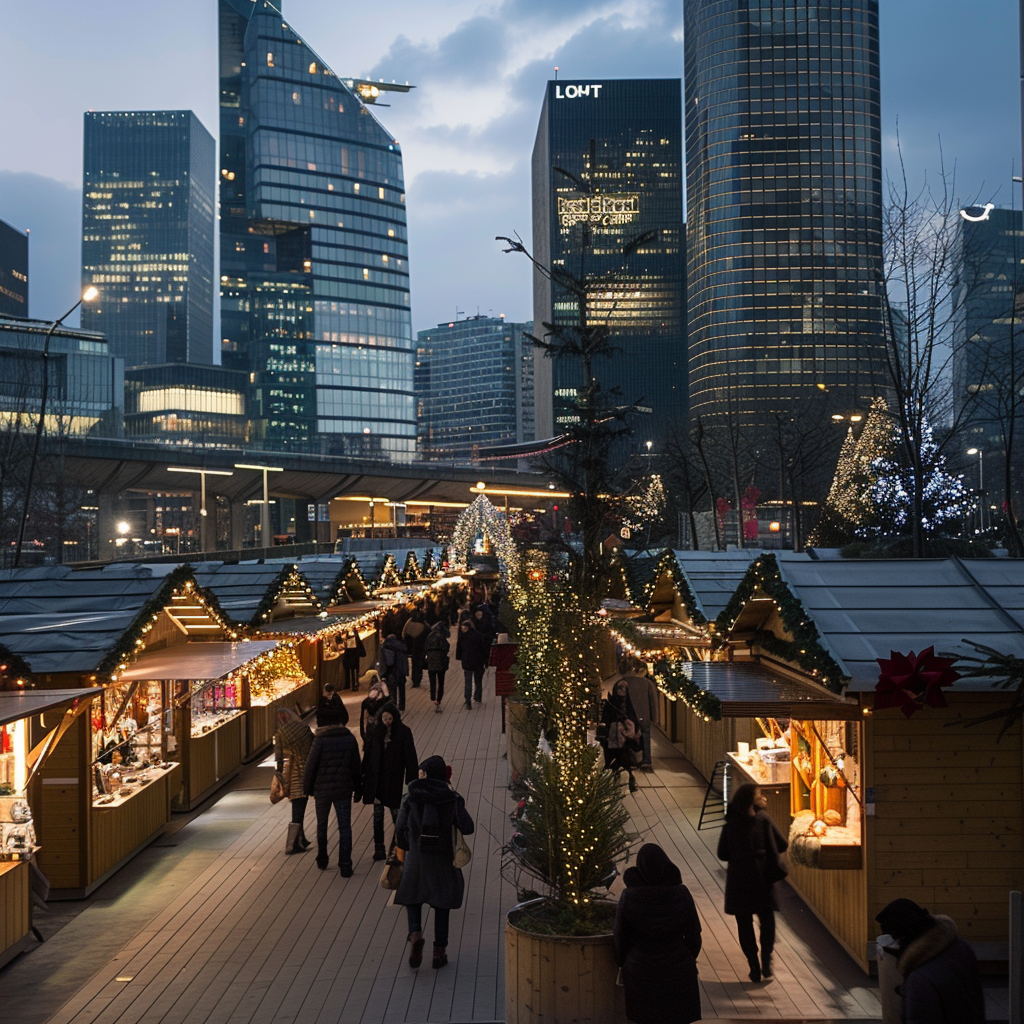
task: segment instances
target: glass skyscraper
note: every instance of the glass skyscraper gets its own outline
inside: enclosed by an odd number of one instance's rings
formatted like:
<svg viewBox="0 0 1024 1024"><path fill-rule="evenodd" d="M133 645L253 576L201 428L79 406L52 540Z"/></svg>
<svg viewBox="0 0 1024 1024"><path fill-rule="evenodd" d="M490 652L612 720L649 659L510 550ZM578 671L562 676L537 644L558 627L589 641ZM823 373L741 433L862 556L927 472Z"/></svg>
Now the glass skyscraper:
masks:
<svg viewBox="0 0 1024 1024"><path fill-rule="evenodd" d="M513 323L500 318L477 316L418 332L418 350L416 366L416 385L421 456L427 460L470 460L480 445L514 444L534 440L534 345L524 334L532 333L533 323Z"/></svg>
<svg viewBox="0 0 1024 1024"><path fill-rule="evenodd" d="M222 363L251 373L250 415L264 445L408 460L415 454L416 426L413 380L415 349L411 331L405 199L400 146L362 102L300 37L275 6L264 0L219 0L221 137L220 175Z"/></svg>
<svg viewBox="0 0 1024 1024"><path fill-rule="evenodd" d="M824 390L839 412L865 408L886 384L879 276L882 268L878 0L689 0L685 5L685 45L690 415L732 415L738 423L758 423Z"/></svg>
<svg viewBox="0 0 1024 1024"><path fill-rule="evenodd" d="M28 317L28 234L23 232L0 220L0 315L6 316L11 315Z"/></svg>
<svg viewBox="0 0 1024 1024"><path fill-rule="evenodd" d="M214 194L215 142L192 111L90 112L85 114L82 261L82 286L96 285L100 298L82 307L82 328L103 333L109 340L113 354L123 358L128 366L192 362L213 363Z"/></svg>
<svg viewBox="0 0 1024 1024"><path fill-rule="evenodd" d="M686 419L686 338L684 314L683 210L681 82L677 79L548 82L532 159L533 249L538 262L595 281L588 295L589 322L610 327L618 350L608 364L595 369L604 388L619 387L623 403L639 402L648 415L637 426L646 438ZM547 438L562 432L575 416L574 401L582 382L564 360L553 360L536 350L536 437ZM575 325L580 312L568 293L534 272L534 323L541 334L543 323ZM655 233L648 242L624 259L623 248L647 230Z"/></svg>

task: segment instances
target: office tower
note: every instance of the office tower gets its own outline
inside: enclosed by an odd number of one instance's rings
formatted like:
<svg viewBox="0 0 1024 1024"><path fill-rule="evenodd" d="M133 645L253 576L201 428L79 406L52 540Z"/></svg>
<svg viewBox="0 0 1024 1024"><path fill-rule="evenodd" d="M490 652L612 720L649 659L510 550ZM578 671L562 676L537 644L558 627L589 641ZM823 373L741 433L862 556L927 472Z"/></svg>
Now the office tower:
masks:
<svg viewBox="0 0 1024 1024"><path fill-rule="evenodd" d="M534 345L524 335L532 332L533 323L511 323L500 317L475 316L419 332L415 379L421 457L430 460L470 460L481 445L515 444L533 440L534 392Z"/></svg>
<svg viewBox="0 0 1024 1024"><path fill-rule="evenodd" d="M374 117L355 89L346 86L294 30L277 9L264 0L219 0L221 100L220 176L222 364L252 374L250 415L265 445L312 448L326 453L411 459L415 452L416 424L413 379L415 353L410 320L405 199L400 145Z"/></svg>
<svg viewBox="0 0 1024 1024"><path fill-rule="evenodd" d="M0 316L28 316L28 234L23 232L0 220Z"/></svg>
<svg viewBox="0 0 1024 1024"><path fill-rule="evenodd" d="M127 366L190 362L213 363L214 211L215 142L191 110L153 112L90 112L85 114L82 266L82 286L96 285L100 298L82 309L82 328L102 332L108 339L113 353L123 358Z"/></svg>
<svg viewBox="0 0 1024 1024"><path fill-rule="evenodd" d="M678 79L548 82L532 158L533 253L541 264L595 281L588 295L588 322L610 327L618 353L595 370L604 388L620 387L622 403L640 402L647 415L636 426L645 437L662 433L686 419L686 350L683 252L681 83ZM562 432L574 417L574 400L582 383L574 366L564 360L553 360L536 350L536 437L546 438ZM542 324L576 325L580 312L567 292L534 272L534 323L542 334ZM654 236L627 258L621 254L630 241L650 230Z"/></svg>
<svg viewBox="0 0 1024 1024"><path fill-rule="evenodd" d="M1003 450L1002 427L1013 413L1008 399L1024 385L1024 331L1014 319L1015 302L1024 282L1020 261L1024 251L1021 241L1024 219L1020 210L970 208L958 220L953 256L956 276L953 348L953 422L963 427L971 444L993 454Z"/></svg>
<svg viewBox="0 0 1024 1024"><path fill-rule="evenodd" d="M762 423L773 414L799 408L818 389L840 413L865 408L886 382L879 277L882 266L878 19L878 0L851 0L842 4L808 4L800 0L689 0L685 6L685 55L690 413L701 417L732 416L739 423Z"/></svg>

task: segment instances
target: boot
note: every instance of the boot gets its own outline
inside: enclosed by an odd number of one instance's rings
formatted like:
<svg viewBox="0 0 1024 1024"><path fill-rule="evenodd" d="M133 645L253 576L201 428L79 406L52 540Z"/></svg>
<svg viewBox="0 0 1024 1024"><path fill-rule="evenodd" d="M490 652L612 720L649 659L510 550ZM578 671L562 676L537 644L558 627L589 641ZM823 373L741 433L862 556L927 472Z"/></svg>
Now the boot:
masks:
<svg viewBox="0 0 1024 1024"><path fill-rule="evenodd" d="M448 963L445 946L433 945L432 969L440 969Z"/></svg>
<svg viewBox="0 0 1024 1024"><path fill-rule="evenodd" d="M373 857L373 861L382 861L386 859L387 854L383 843L375 843L375 847Z"/></svg>
<svg viewBox="0 0 1024 1024"><path fill-rule="evenodd" d="M761 974L763 979L767 980L773 977L772 959L770 954L762 954Z"/></svg>
<svg viewBox="0 0 1024 1024"><path fill-rule="evenodd" d="M328 854L326 846L322 847L318 847L318 852L316 862L317 867L321 870L326 870L329 864Z"/></svg>
<svg viewBox="0 0 1024 1024"><path fill-rule="evenodd" d="M761 981L762 975L760 965L756 955L754 956L748 956L749 977L752 982L757 983Z"/></svg>
<svg viewBox="0 0 1024 1024"><path fill-rule="evenodd" d="M409 941L411 944L411 949L408 962L410 967L414 969L418 968L422 962L422 955L425 942L421 931L411 932L409 936Z"/></svg>
<svg viewBox="0 0 1024 1024"><path fill-rule="evenodd" d="M312 846L311 841L305 836L304 827L300 822L299 844L304 851Z"/></svg>
<svg viewBox="0 0 1024 1024"><path fill-rule="evenodd" d="M632 771L629 771L629 780L628 787L630 793L635 793L638 789L638 785Z"/></svg>
<svg viewBox="0 0 1024 1024"><path fill-rule="evenodd" d="M289 823L287 833L285 854L297 854L305 852L306 847L301 844L302 825L298 823Z"/></svg>

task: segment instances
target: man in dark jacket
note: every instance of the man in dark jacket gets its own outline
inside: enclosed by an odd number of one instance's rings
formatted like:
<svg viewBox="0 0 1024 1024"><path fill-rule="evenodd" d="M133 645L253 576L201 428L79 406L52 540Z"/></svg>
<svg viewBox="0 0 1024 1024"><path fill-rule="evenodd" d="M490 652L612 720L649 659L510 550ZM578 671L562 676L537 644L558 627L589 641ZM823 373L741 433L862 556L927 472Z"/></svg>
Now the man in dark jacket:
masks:
<svg viewBox="0 0 1024 1024"><path fill-rule="evenodd" d="M402 639L406 646L411 664L411 682L412 688L420 688L424 667L424 648L428 631L422 611L417 608L413 612L405 624L402 633Z"/></svg>
<svg viewBox="0 0 1024 1024"><path fill-rule="evenodd" d="M442 618L434 626L428 635L425 645L425 655L430 687L430 696L436 712L440 712L444 693L444 684L449 662L450 641L447 618Z"/></svg>
<svg viewBox="0 0 1024 1024"><path fill-rule="evenodd" d="M408 672L408 651L406 646L394 633L387 637L381 649L381 670L387 684L390 694L401 712L405 710L405 689Z"/></svg>
<svg viewBox="0 0 1024 1024"><path fill-rule="evenodd" d="M657 700L655 687L647 675L645 666L639 661L630 660L623 666L622 675L628 687L629 696L640 725L642 751L640 769L649 772L652 767L651 725L657 713Z"/></svg>
<svg viewBox="0 0 1024 1024"><path fill-rule="evenodd" d="M362 777L357 740L347 728L348 713L343 703L321 699L317 709L317 728L306 764L303 782L304 793L314 798L317 821L317 865L322 871L328 867L327 832L331 805L335 809L339 831L339 865L341 877L353 875L352 856L351 804L362 799Z"/></svg>
<svg viewBox="0 0 1024 1024"><path fill-rule="evenodd" d="M948 917L931 914L911 900L901 898L891 902L875 917L885 932L892 936L897 946L888 950L898 956L897 967L904 980L901 985L903 1024L983 1024L985 1019L983 994L975 956L969 945L958 937L955 923Z"/></svg>
<svg viewBox="0 0 1024 1024"><path fill-rule="evenodd" d="M402 722L400 713L394 704L389 702L382 707L369 737L363 761L363 803L373 807L374 861L386 858L384 838L384 809L388 809L395 823L406 784L417 778L418 762L412 730Z"/></svg>
<svg viewBox="0 0 1024 1024"><path fill-rule="evenodd" d="M489 637L484 635L473 626L471 618L460 622L456 648L456 658L461 662L464 673L464 695L466 708L472 710L472 699L478 704L482 702L482 684L489 657L491 643Z"/></svg>

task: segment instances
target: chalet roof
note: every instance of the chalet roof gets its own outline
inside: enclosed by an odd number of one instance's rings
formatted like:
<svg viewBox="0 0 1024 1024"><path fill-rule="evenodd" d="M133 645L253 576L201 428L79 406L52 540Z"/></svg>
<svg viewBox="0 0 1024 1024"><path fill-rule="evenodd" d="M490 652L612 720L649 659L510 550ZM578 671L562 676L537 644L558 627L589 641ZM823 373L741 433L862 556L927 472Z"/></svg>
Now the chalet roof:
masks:
<svg viewBox="0 0 1024 1024"><path fill-rule="evenodd" d="M86 688L0 692L0 726L65 706L84 699L89 701L94 696L102 692L102 688Z"/></svg>
<svg viewBox="0 0 1024 1024"><path fill-rule="evenodd" d="M289 576L297 568L294 562L249 561L234 563L210 562L199 563L193 567L199 584L215 595L223 614L235 623L257 625L263 622L265 613L269 613L283 593ZM317 613L320 609L311 602L307 607L296 610Z"/></svg>
<svg viewBox="0 0 1024 1024"><path fill-rule="evenodd" d="M675 551L676 558L696 599L699 609L709 621L714 621L727 604L750 565L762 553L757 548L721 551L697 551L679 550Z"/></svg>
<svg viewBox="0 0 1024 1024"><path fill-rule="evenodd" d="M711 662L698 661L687 664L687 672L696 685L718 697L722 704L723 717L788 716L790 708L803 702L813 702L818 706L823 701L842 703L839 699L818 686L799 682L774 672L768 667L756 662Z"/></svg>
<svg viewBox="0 0 1024 1024"><path fill-rule="evenodd" d="M251 641L247 642L201 642L180 644L158 650L144 652L120 677L121 681L136 681L189 680L200 681L221 679L236 669L260 656L273 650L278 644L273 641Z"/></svg>

